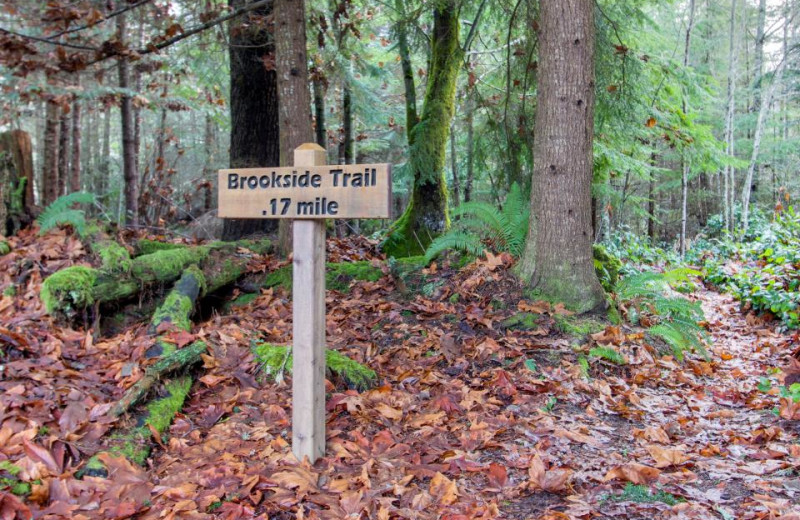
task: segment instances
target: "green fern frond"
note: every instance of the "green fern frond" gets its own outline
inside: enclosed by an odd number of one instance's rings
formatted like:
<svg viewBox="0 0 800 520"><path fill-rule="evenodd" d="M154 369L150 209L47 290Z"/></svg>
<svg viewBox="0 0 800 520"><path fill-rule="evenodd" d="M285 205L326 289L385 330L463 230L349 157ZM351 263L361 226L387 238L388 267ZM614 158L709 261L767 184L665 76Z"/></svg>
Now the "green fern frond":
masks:
<svg viewBox="0 0 800 520"><path fill-rule="evenodd" d="M473 255L478 256L482 255L484 251L483 245L477 236L460 230L455 229L449 231L444 234L439 236L432 241L427 250L425 256L425 264L429 263L435 257L447 250L453 249L467 252Z"/></svg>
<svg viewBox="0 0 800 520"><path fill-rule="evenodd" d="M624 356L611 347L595 347L589 350L589 355L592 357L596 357L600 358L605 359L619 365L625 365L626 363Z"/></svg>
<svg viewBox="0 0 800 520"><path fill-rule="evenodd" d="M83 234L86 228L86 224L85 211L72 208L76 204L93 204L96 199L94 194L83 192L75 192L60 197L52 203L41 213L37 219L40 229L40 234L43 234L49 230L59 225L66 224L72 225L79 234Z"/></svg>

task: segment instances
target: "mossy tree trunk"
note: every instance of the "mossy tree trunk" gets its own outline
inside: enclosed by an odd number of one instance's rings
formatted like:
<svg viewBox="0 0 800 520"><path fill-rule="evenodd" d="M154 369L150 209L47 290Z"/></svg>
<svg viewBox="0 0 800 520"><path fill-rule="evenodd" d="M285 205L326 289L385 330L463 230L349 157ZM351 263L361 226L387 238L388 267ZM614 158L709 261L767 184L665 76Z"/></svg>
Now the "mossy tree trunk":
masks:
<svg viewBox="0 0 800 520"><path fill-rule="evenodd" d="M441 0L434 9L434 24L431 40L432 47L427 87L420 121L415 126L412 133L409 164L413 172L413 185L411 197L404 213L394 224L389 238L384 244L387 254L398 257L421 254L430 242L449 227L449 218L447 208L447 189L445 177L446 155L450 125L455 109L456 82L463 55L459 42L459 20L456 0Z"/></svg>
<svg viewBox="0 0 800 520"><path fill-rule="evenodd" d="M33 205L33 161L30 135L26 132L19 130L14 130L0 134L0 236L13 234L31 221L31 209Z"/></svg>
<svg viewBox="0 0 800 520"><path fill-rule="evenodd" d="M590 0L542 1L540 9L540 56L534 143L534 162L529 233L520 264L520 274L524 282L550 300L563 302L576 311L585 312L602 306L605 301L603 290L595 273L592 248L591 209L592 156L594 100L594 3Z"/></svg>

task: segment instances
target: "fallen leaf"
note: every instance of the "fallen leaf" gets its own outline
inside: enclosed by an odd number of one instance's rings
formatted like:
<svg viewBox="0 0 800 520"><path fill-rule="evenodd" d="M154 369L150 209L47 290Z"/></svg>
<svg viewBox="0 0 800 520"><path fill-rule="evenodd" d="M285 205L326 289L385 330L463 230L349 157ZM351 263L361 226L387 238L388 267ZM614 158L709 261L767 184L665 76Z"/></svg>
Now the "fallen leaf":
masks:
<svg viewBox="0 0 800 520"><path fill-rule="evenodd" d="M456 484L438 471L431 480L429 490L430 494L438 500L438 502L444 505L449 505L455 502L458 496L458 490Z"/></svg>
<svg viewBox="0 0 800 520"><path fill-rule="evenodd" d="M660 470L652 467L636 463L631 463L614 468L607 473L602 481L608 481L613 479L617 479L631 482L638 485L647 484L657 479L661 472Z"/></svg>
<svg viewBox="0 0 800 520"><path fill-rule="evenodd" d="M538 489L553 493L565 490L568 482L573 472L569 469L563 468L547 469L544 462L538 453L531 459L528 471L529 477L529 486L534 490Z"/></svg>
<svg viewBox="0 0 800 520"><path fill-rule="evenodd" d="M649 445L644 447L656 462L656 468L664 468L672 466L676 466L688 461L689 457L681 450L664 448L654 445Z"/></svg>

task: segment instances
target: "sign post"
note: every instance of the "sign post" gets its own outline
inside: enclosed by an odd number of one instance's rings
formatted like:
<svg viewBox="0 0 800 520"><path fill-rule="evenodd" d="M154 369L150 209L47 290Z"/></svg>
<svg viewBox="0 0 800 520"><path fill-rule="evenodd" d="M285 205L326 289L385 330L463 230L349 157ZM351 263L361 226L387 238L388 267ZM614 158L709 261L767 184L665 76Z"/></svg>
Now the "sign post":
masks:
<svg viewBox="0 0 800 520"><path fill-rule="evenodd" d="M325 373L326 363L325 254L326 218L389 218L391 203L391 169L390 164L326 165L326 151L317 144L305 143L294 150L294 167L229 169L219 171L219 216L225 218L294 218L293 231L293 344L292 451L299 460L305 457L312 463L325 454Z"/></svg>

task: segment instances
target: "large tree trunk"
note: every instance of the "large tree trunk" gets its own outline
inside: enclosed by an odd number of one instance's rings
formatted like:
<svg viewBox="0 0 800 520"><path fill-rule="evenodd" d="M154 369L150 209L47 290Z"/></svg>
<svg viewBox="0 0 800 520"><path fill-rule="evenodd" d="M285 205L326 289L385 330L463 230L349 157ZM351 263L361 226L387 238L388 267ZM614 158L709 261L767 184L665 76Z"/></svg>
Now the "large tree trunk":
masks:
<svg viewBox="0 0 800 520"><path fill-rule="evenodd" d="M46 111L46 121L44 137L44 158L42 166L43 201L43 206L49 205L58 198L58 186L59 140L58 136L60 118L59 120L60 111L59 106L53 102L47 102Z"/></svg>
<svg viewBox="0 0 800 520"><path fill-rule="evenodd" d="M123 93L121 97L120 111L122 135L123 180L124 186L125 210L124 219L128 227L137 227L139 222L138 177L137 153L136 148L134 113L132 99L130 95ZM120 89L130 89L129 65L125 57L120 56L117 63L118 81ZM117 37L124 45L126 29L126 14L117 17Z"/></svg>
<svg viewBox="0 0 800 520"><path fill-rule="evenodd" d="M523 281L547 298L563 302L580 313L603 307L605 301L603 290L596 276L593 261L591 219L591 190L593 159L592 149L594 114L594 3L590 0L544 0L540 5L540 20L538 85L534 143L534 169L531 196L531 219L525 251L521 259L520 271Z"/></svg>
<svg viewBox="0 0 800 520"><path fill-rule="evenodd" d="M735 108L735 79L736 69L735 34L735 17L737 0L732 0L730 14L729 51L729 63L727 83L727 106L724 135L726 147L726 153L730 158L734 158L734 128L733 124ZM723 169L724 185L723 204L725 227L728 233L732 233L734 226L733 199L734 183L734 167L727 165Z"/></svg>
<svg viewBox="0 0 800 520"><path fill-rule="evenodd" d="M308 82L306 37L305 0L275 0L274 7L277 83L278 87L280 140L280 157L282 166L291 166L293 162L293 153L295 148L304 143L314 142L311 113L311 99ZM280 220L279 247L282 254L287 256L291 249L291 226L289 220Z"/></svg>
<svg viewBox="0 0 800 520"><path fill-rule="evenodd" d="M241 18L238 23L230 25L230 70L231 92L230 107L231 113L230 166L234 168L279 166L280 160L280 148L277 83L274 40L267 30L267 20L272 10L270 5L250 12ZM236 240L245 236L274 232L277 228L276 220L260 219L224 219L222 240ZM246 0L230 0L231 9L236 9L246 4Z"/></svg>
<svg viewBox="0 0 800 520"><path fill-rule="evenodd" d="M421 119L414 128L409 163L413 176L412 194L405 212L394 224L389 237L383 246L387 254L399 257L420 254L434 238L450 227L447 205L447 187L445 178L446 156L450 123L454 114L456 82L463 55L459 42L459 20L456 0L444 0L435 4L433 29L431 37L431 58L426 92Z"/></svg>

